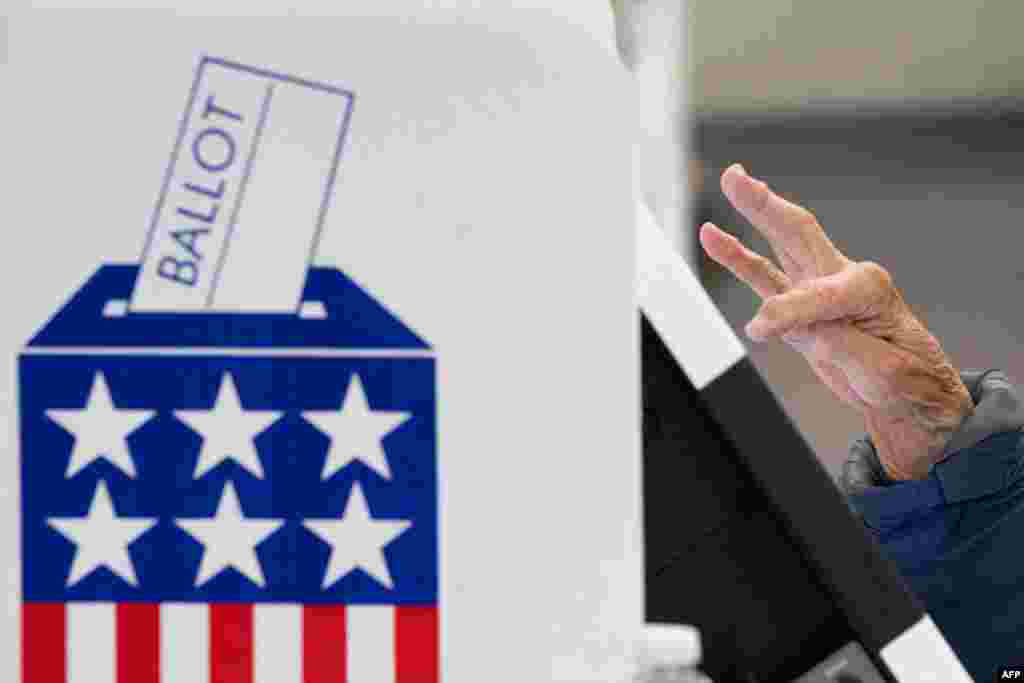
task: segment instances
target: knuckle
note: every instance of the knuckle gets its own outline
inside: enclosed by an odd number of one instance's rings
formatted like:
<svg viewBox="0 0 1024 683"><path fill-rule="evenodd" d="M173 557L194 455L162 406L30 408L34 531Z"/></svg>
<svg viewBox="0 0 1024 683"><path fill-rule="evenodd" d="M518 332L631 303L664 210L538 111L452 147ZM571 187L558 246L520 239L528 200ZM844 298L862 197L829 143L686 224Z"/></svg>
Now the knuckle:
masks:
<svg viewBox="0 0 1024 683"><path fill-rule="evenodd" d="M760 254L749 249L745 250L744 256L749 266L760 269L766 265L767 259Z"/></svg>
<svg viewBox="0 0 1024 683"><path fill-rule="evenodd" d="M754 196L753 205L754 211L758 213L764 213L767 209L772 196L772 192L764 182L759 181L757 185L757 190Z"/></svg>
<svg viewBox="0 0 1024 683"><path fill-rule="evenodd" d="M762 278L767 278L775 284L778 284L779 279L777 270L771 260L762 255L752 252L748 262L748 267L751 272Z"/></svg>
<svg viewBox="0 0 1024 683"><path fill-rule="evenodd" d="M757 313L757 317L766 322L773 323L779 319L781 306L775 298L770 298L765 300Z"/></svg>
<svg viewBox="0 0 1024 683"><path fill-rule="evenodd" d="M880 359L878 369L880 376L885 380L891 384L905 377L910 373L912 364L910 360L904 355L899 353L891 353Z"/></svg>
<svg viewBox="0 0 1024 683"><path fill-rule="evenodd" d="M785 301L781 301L777 298L769 298L763 303L757 315L763 325L774 334L779 331L783 331L792 325L792 313L791 308Z"/></svg>
<svg viewBox="0 0 1024 683"><path fill-rule="evenodd" d="M818 284L815 290L816 305L821 312L830 312L835 310L840 304L844 295L844 290L840 285L832 281L823 281Z"/></svg>
<svg viewBox="0 0 1024 683"><path fill-rule="evenodd" d="M819 223L816 214L811 210L802 206L796 205L796 217L798 222L803 225L811 227L818 227Z"/></svg>
<svg viewBox="0 0 1024 683"><path fill-rule="evenodd" d="M859 264L860 270L876 289L883 291L890 291L894 289L893 279L889 271L877 263L872 261L867 261Z"/></svg>

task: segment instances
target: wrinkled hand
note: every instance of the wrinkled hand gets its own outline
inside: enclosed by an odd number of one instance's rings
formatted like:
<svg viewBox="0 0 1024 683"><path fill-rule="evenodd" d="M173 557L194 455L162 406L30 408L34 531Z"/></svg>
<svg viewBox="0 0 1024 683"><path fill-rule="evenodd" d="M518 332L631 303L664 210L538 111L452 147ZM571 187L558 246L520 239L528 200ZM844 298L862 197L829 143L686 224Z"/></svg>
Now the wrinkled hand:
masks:
<svg viewBox="0 0 1024 683"><path fill-rule="evenodd" d="M722 190L737 210L766 237L782 267L778 267L711 223L703 224L699 238L708 255L756 291L764 301L745 331L756 342L778 337L804 355L820 379L843 401L860 410L884 468L892 479L924 479L954 432L973 408L969 393L937 341L908 308L887 271L873 262L852 262L833 245L811 212L776 195L766 184L749 176L738 163L722 173Z"/></svg>

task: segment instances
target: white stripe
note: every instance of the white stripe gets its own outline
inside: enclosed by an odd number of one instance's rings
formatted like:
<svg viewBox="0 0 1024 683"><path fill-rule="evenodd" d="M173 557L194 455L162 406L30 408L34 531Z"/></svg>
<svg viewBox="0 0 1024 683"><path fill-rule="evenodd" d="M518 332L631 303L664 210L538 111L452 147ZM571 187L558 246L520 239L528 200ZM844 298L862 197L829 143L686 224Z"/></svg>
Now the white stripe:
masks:
<svg viewBox="0 0 1024 683"><path fill-rule="evenodd" d="M391 683L395 681L395 659L394 626L395 614L394 607L349 605L346 614L347 640L347 680L355 682Z"/></svg>
<svg viewBox="0 0 1024 683"><path fill-rule="evenodd" d="M974 683L930 617L926 615L920 621L893 640L882 649L880 655L899 683Z"/></svg>
<svg viewBox="0 0 1024 683"><path fill-rule="evenodd" d="M428 349L342 349L320 348L258 348L254 347L240 348L216 347L166 347L162 346L144 347L64 347L31 346L24 348L23 353L45 355L104 355L129 356L139 355L186 356L245 356L268 357L312 357L347 358L434 358L434 352Z"/></svg>
<svg viewBox="0 0 1024 683"><path fill-rule="evenodd" d="M116 683L116 609L113 603L69 603L67 607L67 683Z"/></svg>
<svg viewBox="0 0 1024 683"><path fill-rule="evenodd" d="M256 604L254 608L253 623L254 683L302 683L302 606L287 604Z"/></svg>
<svg viewBox="0 0 1024 683"><path fill-rule="evenodd" d="M204 604L183 604L165 603L160 606L160 644L161 680L170 683L184 682L193 683L208 683L210 666L209 607Z"/></svg>
<svg viewBox="0 0 1024 683"><path fill-rule="evenodd" d="M637 259L637 288L638 304L695 387L700 390L745 356L745 348L717 309L700 283L656 223L646 207L637 201L636 239Z"/></svg>

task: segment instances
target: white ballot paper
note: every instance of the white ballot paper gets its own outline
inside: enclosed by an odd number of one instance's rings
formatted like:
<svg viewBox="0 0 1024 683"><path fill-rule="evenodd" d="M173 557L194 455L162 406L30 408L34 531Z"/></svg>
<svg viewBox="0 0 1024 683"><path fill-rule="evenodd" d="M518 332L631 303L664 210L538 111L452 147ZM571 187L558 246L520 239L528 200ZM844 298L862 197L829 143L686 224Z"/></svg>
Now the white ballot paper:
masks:
<svg viewBox="0 0 1024 683"><path fill-rule="evenodd" d="M187 311L196 310L296 312L334 184L353 100L350 91L219 59L204 57L199 65L155 213L131 303L132 311Z"/></svg>
<svg viewBox="0 0 1024 683"><path fill-rule="evenodd" d="M639 397L630 76L616 57L608 3L374 1L262 3L180 0L154 11L129 2L53 2L8 12L8 58L0 70L4 93L3 170L18 188L4 199L5 224L18 233L18 254L4 266L12 301L1 334L8 361L3 407L14 422L6 433L0 532L12 540L0 552L7 578L7 614L0 622L0 679L52 683L337 683L474 683L485 680L624 683L633 679L643 618Z"/></svg>

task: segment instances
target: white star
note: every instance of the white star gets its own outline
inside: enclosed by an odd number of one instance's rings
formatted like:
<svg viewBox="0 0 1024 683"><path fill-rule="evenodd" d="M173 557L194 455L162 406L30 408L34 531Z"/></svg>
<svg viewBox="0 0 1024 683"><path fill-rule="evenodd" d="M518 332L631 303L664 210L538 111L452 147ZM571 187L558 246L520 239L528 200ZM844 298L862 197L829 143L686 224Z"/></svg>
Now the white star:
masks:
<svg viewBox="0 0 1024 683"><path fill-rule="evenodd" d="M412 525L409 520L387 520L372 518L359 483L354 482L345 510L340 519L306 520L303 524L333 548L323 583L325 589L340 580L354 570L360 568L387 588L392 588L393 584L383 549Z"/></svg>
<svg viewBox="0 0 1024 683"><path fill-rule="evenodd" d="M130 477L136 477L136 472L126 437L154 415L156 411L118 409L114 406L108 386L102 373L97 370L85 406L79 410L53 409L45 411L48 417L74 436L75 440L65 477L69 479L96 460L103 457Z"/></svg>
<svg viewBox="0 0 1024 683"><path fill-rule="evenodd" d="M312 423L329 437L331 441L322 473L322 479L326 480L356 459L360 459L384 478L391 479L391 474L381 440L410 417L410 413L394 411L371 411L359 374L354 374L347 389L340 411L308 411L302 413L303 417Z"/></svg>
<svg viewBox="0 0 1024 683"><path fill-rule="evenodd" d="M254 548L285 524L285 519L251 519L243 516L239 501L232 483L228 482L225 487L214 517L198 519L176 519L175 523L201 542L205 547L195 585L199 586L231 566L261 588L265 585L265 578Z"/></svg>
<svg viewBox="0 0 1024 683"><path fill-rule="evenodd" d="M225 460L232 459L259 479L264 477L264 473L254 442L255 437L271 425L281 416L282 412L245 410L242 406L232 374L226 373L220 386L214 407L206 410L175 410L175 416L203 437L203 441L193 477L198 479Z"/></svg>
<svg viewBox="0 0 1024 683"><path fill-rule="evenodd" d="M62 518L48 518L47 523L75 544L77 548L66 585L70 586L88 575L101 566L106 566L115 574L134 586L138 585L133 563L127 551L128 546L157 523L156 518L121 518L116 516L109 493L104 481L99 480L88 512L84 517Z"/></svg>

